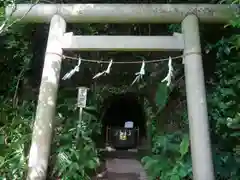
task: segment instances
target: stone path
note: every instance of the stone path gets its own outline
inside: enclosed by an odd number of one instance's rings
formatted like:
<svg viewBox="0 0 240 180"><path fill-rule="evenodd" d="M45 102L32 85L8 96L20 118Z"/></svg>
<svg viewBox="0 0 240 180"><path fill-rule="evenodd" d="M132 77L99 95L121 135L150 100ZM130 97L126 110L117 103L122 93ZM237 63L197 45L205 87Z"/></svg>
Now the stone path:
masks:
<svg viewBox="0 0 240 180"><path fill-rule="evenodd" d="M147 180L147 176L141 164L138 160L132 159L124 159L114 158L112 159L106 159L106 170L100 174L98 175L101 175L97 178L94 178L94 180Z"/></svg>
<svg viewBox="0 0 240 180"><path fill-rule="evenodd" d="M111 159L107 160L106 164L107 172L107 176L108 180L147 180L147 176L141 164L138 160L132 159L120 159L114 158L116 159Z"/></svg>
<svg viewBox="0 0 240 180"><path fill-rule="evenodd" d="M148 180L147 175L144 169L138 159L138 149L121 150L117 150L113 148L106 146L106 148L102 150L105 154L103 156L105 160L105 166L104 171L100 171L102 172L96 176L98 177L93 178L93 180Z"/></svg>

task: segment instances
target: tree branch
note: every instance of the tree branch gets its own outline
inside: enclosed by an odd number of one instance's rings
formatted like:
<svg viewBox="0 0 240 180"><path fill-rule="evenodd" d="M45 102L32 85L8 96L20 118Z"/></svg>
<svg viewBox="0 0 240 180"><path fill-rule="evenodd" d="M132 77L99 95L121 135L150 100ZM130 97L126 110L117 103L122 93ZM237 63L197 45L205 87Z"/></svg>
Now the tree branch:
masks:
<svg viewBox="0 0 240 180"><path fill-rule="evenodd" d="M33 7L37 5L40 1L41 0L37 0L29 9L28 11L24 13L24 15L20 18L17 19L10 23L9 22L11 17L15 11L16 11L17 7L15 3L11 5L15 6L14 7L13 10L8 18L6 18L0 26L0 34L4 32L5 31L7 31L10 27L19 22L31 11Z"/></svg>

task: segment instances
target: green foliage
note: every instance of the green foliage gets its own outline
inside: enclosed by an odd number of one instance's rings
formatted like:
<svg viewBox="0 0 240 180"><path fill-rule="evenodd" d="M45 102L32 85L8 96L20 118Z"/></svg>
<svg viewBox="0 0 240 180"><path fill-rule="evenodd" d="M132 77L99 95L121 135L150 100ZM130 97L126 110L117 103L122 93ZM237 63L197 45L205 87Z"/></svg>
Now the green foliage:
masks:
<svg viewBox="0 0 240 180"><path fill-rule="evenodd" d="M28 103L24 102L17 108L12 107L12 102L8 101L1 97L0 111L0 122L1 126L0 131L0 179L11 179L15 180L20 179L25 176L24 175L27 165L26 161L27 159L27 155L29 146L29 142L31 138L31 129L34 105L35 104L30 102Z"/></svg>
<svg viewBox="0 0 240 180"><path fill-rule="evenodd" d="M166 85L162 83L159 83L157 89L155 97L155 102L158 107L158 112L154 114L152 111L152 109L148 103L145 103L148 118L151 118L152 124L152 134L153 138L152 143L152 150L153 156L146 156L141 159L142 163L147 172L150 179L154 180L158 178L160 179L167 180L171 179L174 180L178 180L183 179L190 178L192 173L191 164L189 153L189 139L188 134L181 131L173 133L167 133L160 135L159 134L156 121L157 119L157 114L163 110L167 103L170 91Z"/></svg>
<svg viewBox="0 0 240 180"><path fill-rule="evenodd" d="M205 47L206 52L212 51L216 51L217 64L215 77L212 81L208 83L209 91L208 96L210 120L211 125L213 157L216 174L216 179L225 179L238 180L240 176L239 166L240 164L239 146L240 132L239 134L240 126L240 101L239 97L240 91L240 66L239 57L240 37L238 34L234 34L229 37L224 37L214 44L209 44ZM192 173L191 160L189 150L189 139L188 134L184 133L184 128L177 132L171 134L167 133L159 135L157 131L156 115L152 113L151 118L153 121L152 125L153 133L153 142L152 151L154 155L143 157L142 160L144 167L147 171L150 179L156 179L156 178L169 180L170 179L178 180L183 179L192 179ZM163 110L168 100L169 92L160 84L157 89L156 97L155 101L160 110ZM236 14L236 18L233 18L229 25L233 28L240 28L239 14ZM169 26L169 31L174 32L179 32L180 30L179 25L173 25ZM185 112L182 112L183 119L187 119ZM182 122L188 124L187 120ZM234 2L239 4L239 1Z"/></svg>
<svg viewBox="0 0 240 180"><path fill-rule="evenodd" d="M213 129L214 155L214 159L216 172L218 177L221 178L237 180L240 176L240 172L238 168L240 164L239 153L239 140L240 136L239 132L240 126L240 107L239 105L240 101L239 97L240 89L240 65L239 58L240 36L237 34L233 34L232 36L223 38L213 45L209 45L208 49L217 51L217 66L216 77L213 81L214 88L212 92L208 98L210 109L210 118ZM240 28L239 14L236 14L236 18L232 20L228 26L231 26L235 28ZM240 3L237 0L236 3Z"/></svg>
<svg viewBox="0 0 240 180"><path fill-rule="evenodd" d="M32 57L31 46L31 35L34 29L34 25L21 25L17 24L7 31L3 32L0 36L1 39L0 44L1 48L0 52L1 56L0 63L0 74L1 82L0 93L4 95L0 100L0 172L0 179L17 179L26 179L28 153L30 147L33 121L37 96L34 96L34 101L23 101L21 96L24 86L30 84L25 84L26 77ZM98 121L98 117L96 111L99 107L95 107L95 103L90 98L89 107L83 111L83 117L79 128L77 128L78 122L78 110L75 108L76 98L72 99L67 95L60 91L56 119L54 140L49 165L49 179L56 179L56 177L60 177L65 180L71 179L80 179L85 180L89 179L92 174L99 165L99 154L93 141L92 137L100 134L100 125ZM24 92L28 96L32 93L33 89L29 89L28 92ZM76 138L77 131L80 133Z"/></svg>
<svg viewBox="0 0 240 180"><path fill-rule="evenodd" d="M10 29L2 33L0 44L1 48L0 71L1 84L0 91L3 95L0 100L0 179L25 179L27 168L27 159L31 138L32 127L36 103L31 101L17 101L19 91L21 82L25 79L32 56L30 35L33 30L32 25L25 26L21 25L15 25ZM240 37L237 33L230 37L224 37L215 44L211 44L206 47L206 52L214 50L218 61L217 66L216 77L212 83L208 83L209 87L213 87L208 97L213 147L214 162L218 179L227 179L236 180L240 177L238 168L239 166L239 146L235 145L239 143L240 133L239 135L240 118L240 100L238 95L240 92L240 70L239 57ZM99 108L94 100L101 101L103 99L99 92L104 93L105 97L109 92L109 87L98 86L96 89L100 89L90 101L89 106L83 113L82 121L78 125L78 111L75 107L75 99L71 99L61 92L57 109L56 124L54 141L50 161L49 174L49 178L55 179L58 177L65 180L79 179L81 180L90 179L90 176L100 164L99 155L92 137L100 134L100 125L98 121L97 111ZM153 154L142 158L142 162L151 179L159 178L167 180L192 179L192 172L189 148L189 138L185 129L178 130L180 132L160 134L157 133L157 114L153 113L152 107L145 101L146 113L149 119L153 120L151 125L151 132L153 136L152 147ZM168 101L170 90L163 84L159 82L155 99L159 112L163 110ZM90 34L98 34L98 30L108 34L113 34L116 32L108 32L107 26L102 25L98 28L93 25L82 26L82 32ZM0 0L0 22L4 21L4 7L13 1ZM240 28L240 19L238 13L228 26L236 28ZM174 32L180 32L180 25L169 25L169 31ZM181 115L186 119L186 114L184 111ZM120 92L113 89L114 93ZM237 0L233 3L239 3L239 0ZM138 25L132 25L134 28ZM130 89L126 86L126 90Z"/></svg>
<svg viewBox="0 0 240 180"><path fill-rule="evenodd" d="M214 155L217 174L221 177L235 179L239 177L240 173L237 168L240 162L238 158L237 151L237 144L240 137L239 131L240 127L240 120L239 116L240 112L239 103L239 98L238 94L240 93L239 89L240 85L240 65L238 56L236 50L240 47L234 47L233 37L227 39L223 39L213 46L212 47L217 49L217 57L219 61L217 67L216 78L214 82L215 87L213 92L210 94L208 99L210 108L210 118L213 128L213 141L215 145L215 151Z"/></svg>
<svg viewBox="0 0 240 180"><path fill-rule="evenodd" d="M149 175L150 179L154 180L158 177L161 179L165 180L174 179L172 180L178 179L182 179L191 177L191 172L192 174L190 159L188 152L189 154L189 139L187 135L179 132L172 134L168 134L160 136L155 136L153 140L154 143L153 148L153 153L158 155L154 155L151 157L147 156L143 158L142 157L142 162Z"/></svg>
<svg viewBox="0 0 240 180"><path fill-rule="evenodd" d="M85 180L90 179L90 170L94 171L100 164L98 152L92 139L92 135L99 135L101 127L98 120L99 118L94 115L97 110L95 107L89 107L85 110L83 112L81 121L79 123L78 115L78 111L71 102L64 100L65 102L64 104L60 105L58 111L59 111L56 134L55 136L54 143L52 158L54 164L52 164L53 168L52 172L51 177L59 177L64 180L73 179L81 179Z"/></svg>
<svg viewBox="0 0 240 180"><path fill-rule="evenodd" d="M0 153L0 179L21 179L25 176L27 165L27 157L31 138L33 113L35 108L35 103L31 101L28 102L24 101L18 102L19 89L24 77L25 73L28 69L29 63L32 57L29 46L30 46L29 39L29 30L26 26L16 25L15 27L7 32L5 32L0 35L1 41L0 45L1 47L0 73L1 83L0 92L3 96L0 97L0 122L1 126L0 131L0 144L1 148ZM5 4L10 2L4 1ZM1 3L1 11L3 9ZM0 21L2 20L0 16Z"/></svg>
<svg viewBox="0 0 240 180"><path fill-rule="evenodd" d="M92 138L93 135L100 134L101 127L95 112L97 110L92 107L87 108L83 113L83 117L79 127L78 125L78 110L74 106L72 99L68 99L65 97L63 103L59 105L57 110L58 114L56 117L55 134L50 163L49 179L56 177L60 177L64 180L73 179L90 179L91 174L100 164L99 155ZM2 97L0 106L1 112L0 124L3 125L0 129L0 148L1 146L0 155L0 179L24 179L27 168L27 159L31 138L32 126L35 109L35 103L28 102L24 102L16 107L12 107L12 102L4 101ZM78 128L79 130L79 135L77 136Z"/></svg>
<svg viewBox="0 0 240 180"><path fill-rule="evenodd" d="M159 113L165 106L168 100L169 94L169 90L165 83L159 83L157 87L155 98L156 105L157 105L159 109L158 108Z"/></svg>
<svg viewBox="0 0 240 180"><path fill-rule="evenodd" d="M29 64L32 58L31 46L30 41L29 33L33 33L30 31L32 31L31 27L29 27L21 25L15 25L14 28L5 33L2 33L2 40L0 44L1 48L0 74L1 80L2 78L1 84L0 91L5 93L5 96L16 96L17 91L18 92L20 84L23 81L25 73L27 72L29 68ZM15 100L16 97L14 97L14 102Z"/></svg>

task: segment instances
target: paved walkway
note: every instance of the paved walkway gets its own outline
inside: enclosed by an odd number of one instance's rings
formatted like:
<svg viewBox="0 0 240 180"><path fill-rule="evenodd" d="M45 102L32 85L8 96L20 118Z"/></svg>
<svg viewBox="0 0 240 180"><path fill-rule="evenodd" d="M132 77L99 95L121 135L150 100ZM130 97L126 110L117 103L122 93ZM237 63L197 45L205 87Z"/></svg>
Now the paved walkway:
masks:
<svg viewBox="0 0 240 180"><path fill-rule="evenodd" d="M147 176L141 164L138 160L132 159L120 159L117 158L113 159L107 159L106 162L106 170L102 178L100 178L98 179L105 180L147 180Z"/></svg>

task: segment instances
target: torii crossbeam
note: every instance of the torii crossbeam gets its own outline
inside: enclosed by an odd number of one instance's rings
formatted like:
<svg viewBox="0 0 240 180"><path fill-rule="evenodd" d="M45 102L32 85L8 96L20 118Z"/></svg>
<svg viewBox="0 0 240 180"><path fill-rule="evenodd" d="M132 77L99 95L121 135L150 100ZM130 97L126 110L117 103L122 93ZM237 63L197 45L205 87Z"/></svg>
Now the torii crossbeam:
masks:
<svg viewBox="0 0 240 180"><path fill-rule="evenodd" d="M47 171L50 149L56 102L62 58L63 50L117 50L122 51L155 50L163 51L170 50L184 51L184 63L186 83L188 114L190 130L191 148L194 180L214 180L214 172L212 162L211 150L208 120L205 89L199 33L199 21L206 23L227 23L232 17L234 13L239 12L239 5L178 4L77 4L18 4L15 9L10 6L6 8L6 17L10 17L14 19L22 18L22 22L36 22L41 23L50 22L50 26L47 47L46 51L39 96L29 160L28 180L45 180ZM158 36L153 39L153 37L119 36L109 37L99 36L70 36L66 31L66 22L73 23L182 23L182 31L183 35L181 38L173 36ZM112 42L118 40L117 46ZM93 41L99 41L94 44Z"/></svg>
<svg viewBox="0 0 240 180"><path fill-rule="evenodd" d="M16 7L16 11L12 14L12 18L16 18L23 17L22 22L37 22L41 23L50 22L54 14L59 14L66 22L71 23L179 23L183 20L186 15L191 13L195 14L199 18L201 22L208 23L227 23L234 13L239 11L239 5L196 4L39 4L35 5L31 4L18 4ZM10 6L6 8L6 15L9 16L14 8Z"/></svg>

